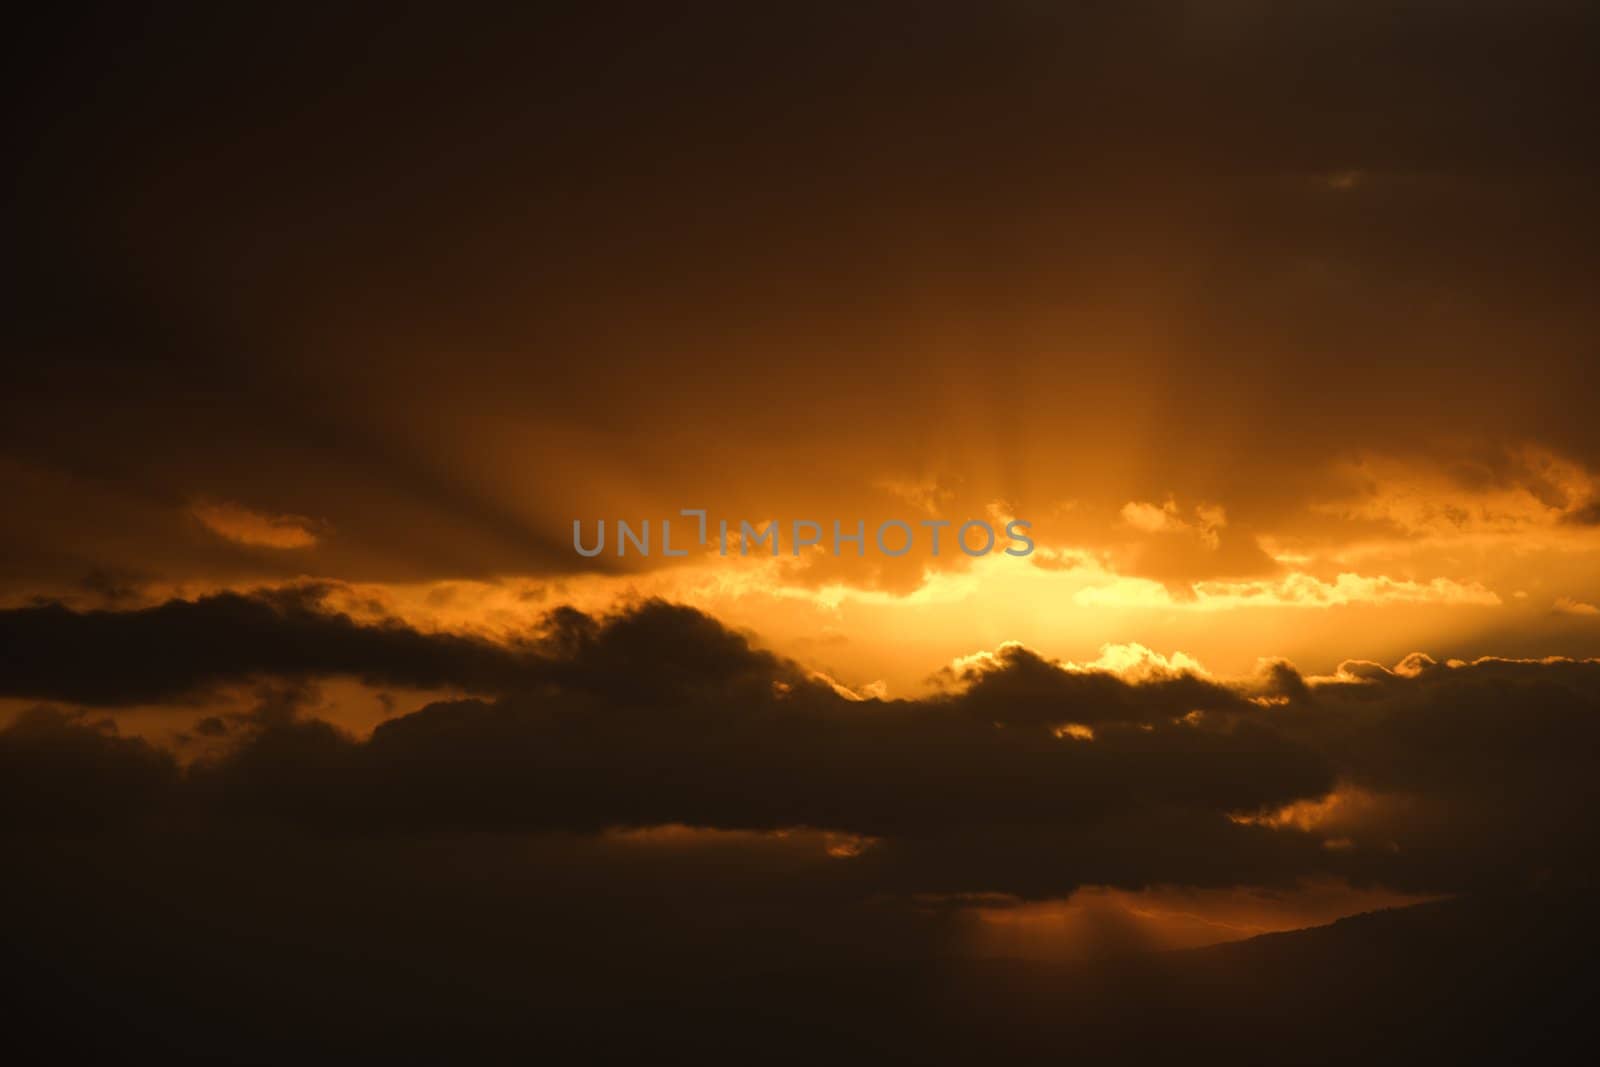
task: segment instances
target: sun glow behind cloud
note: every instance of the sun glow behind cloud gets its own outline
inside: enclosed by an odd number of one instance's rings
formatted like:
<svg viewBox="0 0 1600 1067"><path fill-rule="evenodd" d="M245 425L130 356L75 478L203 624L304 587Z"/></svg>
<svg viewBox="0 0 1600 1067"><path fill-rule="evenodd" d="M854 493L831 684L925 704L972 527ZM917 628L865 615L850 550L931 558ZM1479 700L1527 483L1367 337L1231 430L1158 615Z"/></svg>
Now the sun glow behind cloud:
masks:
<svg viewBox="0 0 1600 1067"><path fill-rule="evenodd" d="M795 555L719 556L715 550L624 574L512 575L487 579L330 583L331 602L360 618L393 616L418 626L514 640L558 602L597 612L627 600L659 597L700 607L853 688L882 684L891 695L923 690L929 666L1017 640L1075 661L1094 662L1106 646L1144 646L1232 676L1248 673L1261 656L1286 656L1315 670L1327 671L1354 654L1389 661L1419 646L1453 652L1472 634L1527 625L1585 626L1599 555L1592 528L1561 517L1578 513L1576 488L1561 513L1526 509L1523 550L1479 556L1471 522L1407 540L1396 535L1382 554L1369 541L1291 551L1274 541L1276 573L1249 577L1198 577L1188 583L1140 576L1136 558L1120 555L1118 536L1189 537L1205 544L1233 530L1221 506L1127 505L1105 518L1108 542L1043 540L1033 557L950 557L922 560L920 577L884 588L867 561L834 558L820 545ZM305 520L270 516L232 505L195 512L213 529L243 543L312 548L317 540ZM150 584L141 591L148 601L239 586L241 578ZM1492 645L1460 648L1473 655L1500 650Z"/></svg>

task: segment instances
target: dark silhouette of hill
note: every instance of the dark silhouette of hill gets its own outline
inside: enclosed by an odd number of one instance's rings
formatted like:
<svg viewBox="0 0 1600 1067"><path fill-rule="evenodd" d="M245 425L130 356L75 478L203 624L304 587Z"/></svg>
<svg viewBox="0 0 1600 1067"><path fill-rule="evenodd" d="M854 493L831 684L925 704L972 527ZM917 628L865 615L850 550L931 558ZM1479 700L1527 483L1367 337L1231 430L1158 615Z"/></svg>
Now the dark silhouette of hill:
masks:
<svg viewBox="0 0 1600 1067"><path fill-rule="evenodd" d="M1320 927L1133 960L1026 985L1027 1007L994 1031L1022 1035L1019 1052L1049 1041L1052 1033L1101 1058L1140 1062L1185 1055L1245 1063L1563 1062L1591 1041L1589 1019L1600 983L1594 968L1600 893L1547 891L1524 894L1465 897L1359 915ZM1059 1013L1052 1003L1064 999L1083 1006Z"/></svg>

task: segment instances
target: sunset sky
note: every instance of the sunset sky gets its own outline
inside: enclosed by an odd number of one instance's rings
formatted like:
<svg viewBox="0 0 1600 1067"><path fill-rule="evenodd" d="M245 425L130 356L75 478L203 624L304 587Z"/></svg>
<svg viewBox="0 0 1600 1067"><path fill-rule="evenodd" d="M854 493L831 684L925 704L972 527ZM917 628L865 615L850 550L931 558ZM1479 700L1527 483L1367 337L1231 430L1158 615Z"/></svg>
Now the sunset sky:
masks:
<svg viewBox="0 0 1600 1067"><path fill-rule="evenodd" d="M1600 309L1600 150L1584 103L1597 97L1596 10L1579 3L743 4L449 15L437 6L124 5L33 21L14 43L7 350L0 405L0 783L17 840L84 831L135 843L285 826L314 865L330 833L402 880L431 864L394 841L460 842L463 869L540 870L593 931L615 921L618 885L656 885L673 919L629 918L642 941L800 944L819 958L1089 959L1125 946L1188 947L1315 925L1372 908L1595 876L1595 753L1600 742ZM785 529L780 553L615 554L616 521L693 531L681 508ZM871 551L879 522L1030 522L1032 555ZM869 551L790 550L792 521L867 523ZM96 853L88 883L143 884L146 868ZM574 519L614 538L592 559L573 550ZM522 841L520 859L478 856L481 833ZM699 927L737 895L751 926Z"/></svg>

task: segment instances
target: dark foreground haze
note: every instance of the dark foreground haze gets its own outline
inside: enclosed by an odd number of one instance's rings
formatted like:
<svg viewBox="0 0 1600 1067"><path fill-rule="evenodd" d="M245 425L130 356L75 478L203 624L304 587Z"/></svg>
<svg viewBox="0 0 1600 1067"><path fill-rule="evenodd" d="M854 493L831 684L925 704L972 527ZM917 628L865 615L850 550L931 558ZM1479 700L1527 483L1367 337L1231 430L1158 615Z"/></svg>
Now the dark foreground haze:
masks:
<svg viewBox="0 0 1600 1067"><path fill-rule="evenodd" d="M347 848L263 838L248 842L137 843L128 852L81 846L9 854L23 864L2 890L8 921L3 963L13 979L6 1039L19 1049L36 1040L57 1057L128 1054L221 1063L591 1061L612 1056L702 1056L721 1062L958 1063L1020 1061L1305 1063L1566 1062L1588 1042L1597 987L1592 962L1600 943L1594 894L1539 893L1465 898L1351 917L1330 926L1181 952L1121 955L1074 965L961 959L908 946L909 931L885 931L871 912L835 914L830 931L798 931L761 901L741 893L669 900L637 883L597 888L537 864L538 843L502 840ZM129 862L151 873L128 885Z"/></svg>

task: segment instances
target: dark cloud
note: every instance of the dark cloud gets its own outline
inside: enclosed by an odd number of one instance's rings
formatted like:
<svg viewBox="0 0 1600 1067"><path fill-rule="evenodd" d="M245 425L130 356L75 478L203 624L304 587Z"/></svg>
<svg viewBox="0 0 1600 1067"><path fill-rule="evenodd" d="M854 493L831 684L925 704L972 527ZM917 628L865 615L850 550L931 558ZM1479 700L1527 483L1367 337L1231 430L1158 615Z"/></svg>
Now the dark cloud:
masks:
<svg viewBox="0 0 1600 1067"><path fill-rule="evenodd" d="M522 662L515 652L481 641L446 635L425 635L403 624L361 625L348 616L320 609L323 586L304 586L254 594L228 592L131 611L75 611L56 603L0 611L0 692L13 696L95 705L121 705L156 702L192 695L213 685L264 676L297 677L352 675L381 684L435 688L498 689L512 683Z"/></svg>
<svg viewBox="0 0 1600 1067"><path fill-rule="evenodd" d="M163 804L180 782L179 766L172 755L139 738L120 736L113 723L42 707L24 711L0 732L0 827L12 832L77 833L121 827L125 820L138 820L153 807Z"/></svg>
<svg viewBox="0 0 1600 1067"><path fill-rule="evenodd" d="M121 614L41 608L6 615L13 649L73 648L77 682L60 681L35 665L4 680L11 693L88 694L110 704L176 693L215 679L285 673L301 683L260 688L258 708L232 723L232 744L116 807L165 819L187 809L323 832L581 832L675 824L734 831L830 830L870 842L848 865L862 889L1059 895L1084 884L1268 885L1332 874L1433 891L1559 874L1586 878L1596 861L1589 841L1595 788L1587 766L1600 726L1600 663L1493 660L1444 665L1418 654L1394 668L1348 663L1337 679L1308 681L1281 661L1244 687L1171 671L1133 682L1102 671L1067 670L1015 645L973 666L939 693L919 700L857 700L692 609L651 601L602 618L561 607L518 649L324 613L301 597L222 597ZM341 672L392 683L483 687L491 696L438 702L384 722L364 741L304 713L314 698L303 678ZM38 745L34 776L65 775L60 791L93 803L96 765L56 759L62 739L81 735L126 782L154 755L141 743L108 740L86 720L60 719L43 735L29 718L4 735L16 753ZM191 672L178 679L151 665L152 651L203 628L210 643L189 645ZM1296 804L1327 809L1314 819L1281 814Z"/></svg>
<svg viewBox="0 0 1600 1067"><path fill-rule="evenodd" d="M961 687L960 703L974 715L994 722L1048 728L1072 722L1094 725L1165 725L1194 711L1249 715L1254 709L1239 692L1186 671L1153 677L1135 685L1108 671L1062 671L1058 664L1020 645L1003 646L992 661L966 668L953 678ZM949 679L953 673L947 668L939 677Z"/></svg>
<svg viewBox="0 0 1600 1067"><path fill-rule="evenodd" d="M213 808L336 830L584 830L668 824L769 831L807 827L924 844L884 846L893 878L918 888L901 866L924 867L941 854L936 888L1061 891L1080 881L1141 882L1149 877L1229 879L1225 863L1209 858L1201 875L1184 859L1128 863L1113 837L1146 831L1243 853L1271 834L1228 822L1226 812L1270 807L1327 791L1333 779L1324 760L1263 724L1257 709L1227 689L1188 676L1137 687L1103 674L1069 675L1016 649L953 694L915 701L852 701L792 663L761 651L700 612L654 601L602 619L559 608L522 652L317 611L303 596L225 596L120 614L37 607L7 616L12 646L32 665L0 683L16 694L90 697L116 704L184 693L199 683L256 675L349 673L389 683L492 686L496 699L445 701L385 722L365 742L349 738L327 723L295 714L305 695L268 688L237 749L191 769L186 783ZM979 861L984 854L1031 849L1051 838L1070 860L1007 872ZM187 674L168 674L154 651L184 648ZM1094 724L1092 743L1059 737L1053 728L1069 722ZM53 677L54 649L71 649L74 669ZM1216 715L1216 728L1176 720L1197 708ZM105 663L85 670L100 648Z"/></svg>
<svg viewBox="0 0 1600 1067"><path fill-rule="evenodd" d="M1371 792L1375 800L1345 813L1333 812L1321 832L1386 858L1379 864L1392 882L1460 885L1558 874L1580 880L1593 878L1600 867L1593 817L1600 791L1592 772L1594 747L1600 740L1600 661L1487 659L1448 665L1413 656L1400 665L1404 673L1369 668L1355 681L1318 685L1284 717L1287 735L1315 745L1335 765L1344 785Z"/></svg>

